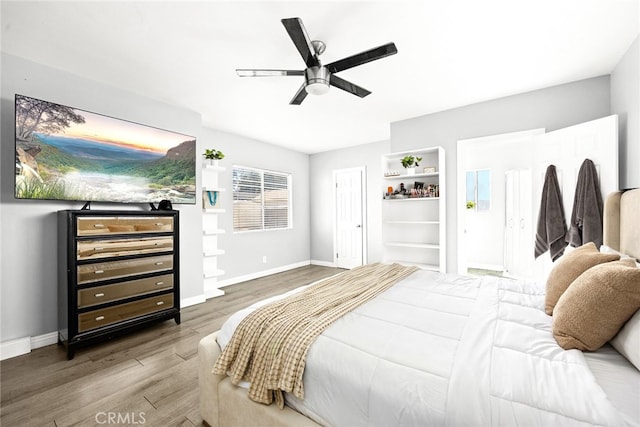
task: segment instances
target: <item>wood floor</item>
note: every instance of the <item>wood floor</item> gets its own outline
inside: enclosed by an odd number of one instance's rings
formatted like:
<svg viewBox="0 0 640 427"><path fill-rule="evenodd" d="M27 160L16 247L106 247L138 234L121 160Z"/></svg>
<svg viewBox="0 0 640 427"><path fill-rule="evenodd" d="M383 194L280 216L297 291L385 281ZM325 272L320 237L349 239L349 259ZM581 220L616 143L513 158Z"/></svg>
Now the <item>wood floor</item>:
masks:
<svg viewBox="0 0 640 427"><path fill-rule="evenodd" d="M178 326L171 319L133 334L118 338L106 343L78 349L73 360L68 361L64 350L56 344L38 349L29 354L2 361L0 368L1 404L0 413L0 426L86 426L109 425L184 426L202 426L199 410L197 383L197 345L201 338L219 329L228 316L253 302L338 273L340 269L317 266L307 266L223 288L227 295L181 310L182 322Z"/></svg>

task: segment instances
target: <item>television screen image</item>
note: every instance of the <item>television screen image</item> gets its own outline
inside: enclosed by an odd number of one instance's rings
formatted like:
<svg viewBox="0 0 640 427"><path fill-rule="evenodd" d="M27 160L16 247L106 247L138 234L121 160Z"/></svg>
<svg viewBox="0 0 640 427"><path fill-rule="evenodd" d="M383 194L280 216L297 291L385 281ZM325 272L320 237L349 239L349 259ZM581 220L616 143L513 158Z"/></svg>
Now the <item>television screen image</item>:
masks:
<svg viewBox="0 0 640 427"><path fill-rule="evenodd" d="M15 146L16 150L15 197L21 199L33 199L133 203L155 203L165 199L177 204L196 204L196 142L194 137L106 116L17 94L15 98Z"/></svg>

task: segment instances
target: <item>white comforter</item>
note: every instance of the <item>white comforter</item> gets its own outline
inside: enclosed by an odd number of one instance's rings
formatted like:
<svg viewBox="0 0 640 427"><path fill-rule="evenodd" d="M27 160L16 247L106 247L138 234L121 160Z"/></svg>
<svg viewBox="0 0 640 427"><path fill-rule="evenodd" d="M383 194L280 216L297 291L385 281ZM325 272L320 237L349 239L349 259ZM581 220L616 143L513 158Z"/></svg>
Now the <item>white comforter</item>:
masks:
<svg viewBox="0 0 640 427"><path fill-rule="evenodd" d="M286 403L323 425L354 427L358 426L495 425L507 426L524 425L552 426L563 425L626 425L624 418L611 403L596 381L581 352L577 350L565 351L558 346L551 333L551 318L544 313L544 291L534 284L492 277L472 278L442 274L422 270L413 274L378 297L338 320L319 337L309 351L304 376L305 400L301 401L289 395ZM224 325L218 337L219 344L224 348L239 321L256 306L234 314Z"/></svg>

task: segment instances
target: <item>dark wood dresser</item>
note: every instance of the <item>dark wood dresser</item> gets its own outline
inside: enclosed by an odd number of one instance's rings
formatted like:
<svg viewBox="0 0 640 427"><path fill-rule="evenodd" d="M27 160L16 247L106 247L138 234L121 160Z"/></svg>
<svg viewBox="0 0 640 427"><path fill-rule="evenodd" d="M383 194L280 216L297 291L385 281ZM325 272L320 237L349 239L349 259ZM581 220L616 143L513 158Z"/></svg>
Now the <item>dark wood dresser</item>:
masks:
<svg viewBox="0 0 640 427"><path fill-rule="evenodd" d="M133 331L152 323L173 318L176 323L180 324L179 261L179 211L158 211L65 210L58 212L59 269L58 278L58 342L66 347L68 359L73 359L76 348L105 340L121 334Z"/></svg>

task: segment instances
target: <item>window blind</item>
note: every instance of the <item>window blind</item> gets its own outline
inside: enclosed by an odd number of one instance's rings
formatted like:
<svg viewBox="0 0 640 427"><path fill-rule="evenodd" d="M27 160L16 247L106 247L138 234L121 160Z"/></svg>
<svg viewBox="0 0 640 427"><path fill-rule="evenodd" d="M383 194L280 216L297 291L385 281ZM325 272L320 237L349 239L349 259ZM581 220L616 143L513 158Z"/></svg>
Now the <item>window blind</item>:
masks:
<svg viewBox="0 0 640 427"><path fill-rule="evenodd" d="M233 215L234 231L248 231L282 229L290 228L291 206L291 178L290 174L283 173L239 166L233 166L232 174L233 182Z"/></svg>

